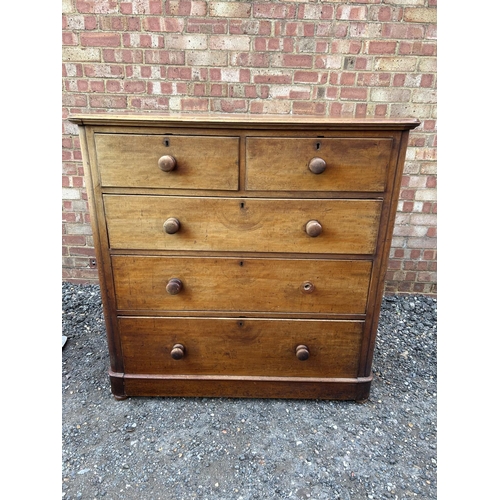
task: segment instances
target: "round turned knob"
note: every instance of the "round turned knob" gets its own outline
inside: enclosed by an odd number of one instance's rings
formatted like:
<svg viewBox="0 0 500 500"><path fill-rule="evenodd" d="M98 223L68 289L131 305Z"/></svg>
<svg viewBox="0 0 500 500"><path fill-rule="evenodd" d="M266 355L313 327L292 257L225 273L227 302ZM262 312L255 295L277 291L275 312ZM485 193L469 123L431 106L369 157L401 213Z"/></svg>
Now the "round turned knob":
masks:
<svg viewBox="0 0 500 500"><path fill-rule="evenodd" d="M175 169L176 167L176 160L173 156L169 155L163 155L158 161L158 165L161 170L165 172L169 172Z"/></svg>
<svg viewBox="0 0 500 500"><path fill-rule="evenodd" d="M320 174L324 172L326 168L326 162L322 158L316 157L311 159L308 166L310 171L314 173L315 174Z"/></svg>
<svg viewBox="0 0 500 500"><path fill-rule="evenodd" d="M173 234L177 232L180 228L180 223L178 219L174 218L169 218L164 222L163 227L165 232L169 234Z"/></svg>
<svg viewBox="0 0 500 500"><path fill-rule="evenodd" d="M316 220L312 220L308 222L307 221L306 227L305 229L307 234L312 237L316 237L320 235L322 232L322 225Z"/></svg>
<svg viewBox="0 0 500 500"><path fill-rule="evenodd" d="M183 358L185 354L185 347L181 344L175 344L172 349L171 352L171 357L175 360L179 360Z"/></svg>
<svg viewBox="0 0 500 500"><path fill-rule="evenodd" d="M166 290L169 294L174 295L178 294L182 289L183 285L181 280L177 278L173 278L168 281L167 287L166 285Z"/></svg>
<svg viewBox="0 0 500 500"><path fill-rule="evenodd" d="M300 361L304 361L308 359L309 357L309 350L307 346L305 345L298 345L296 348L296 356Z"/></svg>

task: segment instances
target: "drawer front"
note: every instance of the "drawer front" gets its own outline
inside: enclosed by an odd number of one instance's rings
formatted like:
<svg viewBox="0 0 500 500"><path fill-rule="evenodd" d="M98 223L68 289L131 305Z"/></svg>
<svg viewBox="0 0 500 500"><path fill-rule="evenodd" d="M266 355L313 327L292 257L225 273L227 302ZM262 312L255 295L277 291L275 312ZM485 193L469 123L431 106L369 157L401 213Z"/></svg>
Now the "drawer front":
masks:
<svg viewBox="0 0 500 500"><path fill-rule="evenodd" d="M237 190L239 171L239 138L235 137L156 135L108 134L95 134L96 151L102 186L107 187L128 187L227 190ZM159 168L159 159L167 154L175 159L175 168L170 171L164 171Z"/></svg>
<svg viewBox="0 0 500 500"><path fill-rule="evenodd" d="M138 318L120 317L119 325L125 373L148 374L219 375L318 377L357 377L363 325L361 321L268 320L258 319L158 318ZM171 354L174 344L182 344L184 352L182 359L173 359ZM309 354L308 360L297 359L296 349L300 345L305 345Z"/></svg>
<svg viewBox="0 0 500 500"><path fill-rule="evenodd" d="M339 200L325 199L303 200L263 199L197 198L156 196L133 196L105 195L104 199L108 228L109 242L111 249L188 250L214 251L277 252L358 254L373 254L375 250L382 202L378 200ZM164 230L164 222L168 219L176 219L181 227L171 235ZM322 232L317 236L311 236L305 231L309 221L318 221Z"/></svg>
<svg viewBox="0 0 500 500"><path fill-rule="evenodd" d="M171 257L143 256L113 256L112 261L117 309L123 310L192 311L212 311L253 312L365 314L372 261L347 261L287 259ZM167 293L167 284L175 292L175 279L180 280L183 288L176 294Z"/></svg>
<svg viewBox="0 0 500 500"><path fill-rule="evenodd" d="M303 191L334 191L381 192L385 190L387 171L391 154L392 138L246 138L246 189L251 190ZM324 171L320 173L313 173L308 166L313 158L321 158L324 162ZM323 164L316 162L316 169Z"/></svg>

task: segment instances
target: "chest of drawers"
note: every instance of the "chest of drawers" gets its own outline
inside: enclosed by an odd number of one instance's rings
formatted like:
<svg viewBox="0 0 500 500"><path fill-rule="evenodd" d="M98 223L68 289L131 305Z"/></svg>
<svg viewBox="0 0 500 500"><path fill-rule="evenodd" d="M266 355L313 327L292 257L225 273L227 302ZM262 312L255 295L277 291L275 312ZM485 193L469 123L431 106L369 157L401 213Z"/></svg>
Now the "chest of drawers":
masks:
<svg viewBox="0 0 500 500"><path fill-rule="evenodd" d="M368 397L372 378L371 367L386 268L409 131L420 124L416 119L352 120L293 117L122 115L96 114L70 117L79 128L109 347L111 389L117 400L132 396L198 396L339 399L362 400Z"/></svg>

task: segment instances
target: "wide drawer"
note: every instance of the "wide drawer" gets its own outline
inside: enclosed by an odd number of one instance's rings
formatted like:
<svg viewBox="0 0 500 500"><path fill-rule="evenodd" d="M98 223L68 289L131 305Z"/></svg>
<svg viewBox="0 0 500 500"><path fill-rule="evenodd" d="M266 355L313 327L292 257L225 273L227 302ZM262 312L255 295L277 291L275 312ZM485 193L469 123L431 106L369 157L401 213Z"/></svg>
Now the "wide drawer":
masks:
<svg viewBox="0 0 500 500"><path fill-rule="evenodd" d="M279 199L189 198L191 197L105 195L104 199L110 248L115 249L183 250L220 251L373 254L375 250L382 204L381 200L348 200L314 199L303 200ZM164 231L164 222L168 219L176 219L181 227L173 235ZM321 233L317 236L310 236L305 230L310 220L321 225Z"/></svg>
<svg viewBox="0 0 500 500"><path fill-rule="evenodd" d="M237 190L239 171L239 138L235 137L158 135L108 134L95 134L96 151L102 187L131 187L221 190ZM164 171L159 168L159 159L167 155L175 158L175 168L171 171Z"/></svg>
<svg viewBox="0 0 500 500"><path fill-rule="evenodd" d="M125 373L147 374L218 375L317 377L357 377L363 325L362 321L339 321L240 319L170 318L120 317L118 320ZM305 347L310 357L302 361L297 358L297 348L300 344ZM180 344L184 351L181 359L172 359L172 351L176 344ZM177 346L177 353L183 351Z"/></svg>
<svg viewBox="0 0 500 500"><path fill-rule="evenodd" d="M372 262L367 260L331 260L189 257L125 256L114 255L112 261L117 310L124 310L261 312L365 314L367 298ZM176 294L167 293L167 284L171 292L178 288L174 279L180 280L182 289Z"/></svg>
<svg viewBox="0 0 500 500"><path fill-rule="evenodd" d="M391 155L392 138L267 138L254 137L246 139L246 190L299 191L334 191L381 192L385 190L387 172ZM308 166L315 157L324 161L324 171L320 173L313 173Z"/></svg>

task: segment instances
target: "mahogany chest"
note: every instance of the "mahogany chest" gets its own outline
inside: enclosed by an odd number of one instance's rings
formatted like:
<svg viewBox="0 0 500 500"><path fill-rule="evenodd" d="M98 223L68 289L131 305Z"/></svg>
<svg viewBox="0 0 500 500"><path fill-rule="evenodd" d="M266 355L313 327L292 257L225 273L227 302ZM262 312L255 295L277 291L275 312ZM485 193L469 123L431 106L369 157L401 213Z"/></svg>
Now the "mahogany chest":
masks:
<svg viewBox="0 0 500 500"><path fill-rule="evenodd" d="M79 128L109 347L111 389L117 400L132 396L212 396L273 398L366 399L369 395L378 319L409 131L420 124L414 119L387 120L257 116L133 115L91 114L70 117Z"/></svg>

